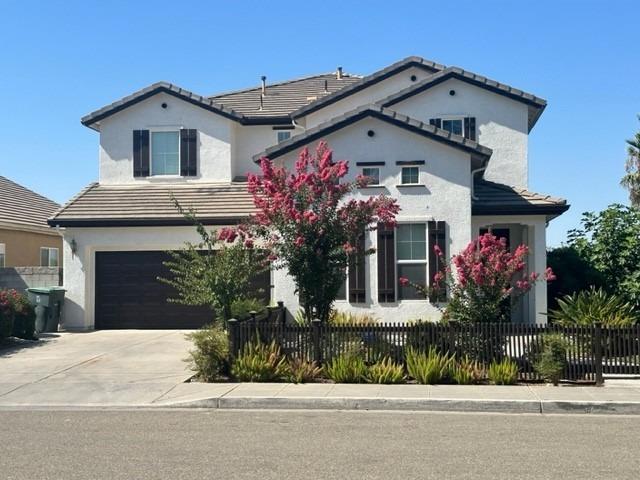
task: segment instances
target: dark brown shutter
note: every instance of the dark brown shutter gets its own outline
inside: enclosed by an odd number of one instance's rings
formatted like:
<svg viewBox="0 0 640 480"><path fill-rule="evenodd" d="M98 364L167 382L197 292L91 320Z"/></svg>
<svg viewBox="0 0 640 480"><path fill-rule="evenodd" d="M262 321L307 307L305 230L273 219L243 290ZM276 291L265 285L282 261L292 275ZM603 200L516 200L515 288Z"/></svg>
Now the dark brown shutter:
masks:
<svg viewBox="0 0 640 480"><path fill-rule="evenodd" d="M435 252L434 247L438 246L443 253L445 260L448 256L446 246L446 224L442 221L429 221L428 225L429 243L428 241L429 255L429 262L428 266L429 272L429 285L434 285L434 277L438 271L444 271L444 264L439 256ZM431 302L441 302L446 301L446 290L441 290L443 291L432 292L430 298Z"/></svg>
<svg viewBox="0 0 640 480"><path fill-rule="evenodd" d="M364 253L365 249L365 235L363 234L358 238L357 254L350 258L349 269L349 303L366 303L365 266L365 257Z"/></svg>
<svg viewBox="0 0 640 480"><path fill-rule="evenodd" d="M197 130L193 129L180 129L180 170L182 176L197 176Z"/></svg>
<svg viewBox="0 0 640 480"><path fill-rule="evenodd" d="M430 124L438 128L442 128L442 122L441 118L431 118L429 122Z"/></svg>
<svg viewBox="0 0 640 480"><path fill-rule="evenodd" d="M133 130L133 159L134 177L144 177L149 176L150 172L149 166L150 162L149 155L149 130Z"/></svg>
<svg viewBox="0 0 640 480"><path fill-rule="evenodd" d="M379 224L377 230L377 238L378 284L378 301L381 303L395 302L396 283L395 274L395 250L394 229L385 227L383 224Z"/></svg>
<svg viewBox="0 0 640 480"><path fill-rule="evenodd" d="M476 141L476 121L475 117L464 117L464 137L471 140Z"/></svg>

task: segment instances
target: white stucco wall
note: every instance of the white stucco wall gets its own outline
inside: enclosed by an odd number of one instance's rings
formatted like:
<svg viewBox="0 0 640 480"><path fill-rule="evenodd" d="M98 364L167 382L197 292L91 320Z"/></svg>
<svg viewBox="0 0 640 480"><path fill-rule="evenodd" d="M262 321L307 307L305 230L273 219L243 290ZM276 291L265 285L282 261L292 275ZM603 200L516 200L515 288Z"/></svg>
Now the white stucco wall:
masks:
<svg viewBox="0 0 640 480"><path fill-rule="evenodd" d="M458 252L471 240L470 181L470 159L468 154L412 133L377 119L367 118L329 135L325 139L334 152L334 160L346 159L350 164L350 171L347 178L353 181L363 168L355 166L357 162L384 161L386 165L379 167L382 187L361 189L354 197L364 199L371 195L383 194L396 198L402 210L397 218L399 222L426 222L430 220L446 221L447 225L447 242L449 252ZM365 304L350 304L346 302L337 302L336 307L342 310L358 311L365 309L384 321L399 321L420 318L436 320L440 315L438 309L425 300L403 300L396 303L379 304L377 288L377 255L368 256L366 270L367 300ZM285 271L279 270L274 273L274 297L285 302L286 306L293 312L298 308L298 300L292 279L288 278ZM420 166L420 181L424 186L412 187L399 186L401 168L395 161L425 160L425 165ZM275 161L292 166L298 153L291 152ZM377 248L377 236L373 231L367 239L368 245ZM375 137L367 137L367 130L374 130ZM315 148L315 142L310 148Z"/></svg>
<svg viewBox="0 0 640 480"><path fill-rule="evenodd" d="M433 118L445 118L449 116L472 116L476 118L477 139L481 145L491 148L493 152L487 169L484 175L486 179L505 184L523 187L528 186L528 109L526 105L453 78L390 107L394 110L414 118L427 122ZM453 97L448 93L452 90L456 91Z"/></svg>
<svg viewBox="0 0 640 480"><path fill-rule="evenodd" d="M219 115L210 112L170 95L164 93L160 93L101 121L100 131L99 174L99 182L105 184L142 184L164 182L213 182L230 181L232 177L231 165L232 131L234 122ZM158 130L178 130L182 128L198 129L198 176L186 178L177 176L163 177L133 178L133 130L139 129ZM161 107L162 103L168 104L166 110Z"/></svg>
<svg viewBox="0 0 640 480"><path fill-rule="evenodd" d="M390 95L417 83L429 76L430 74L424 70L416 67L411 67L349 96L308 115L300 119L300 123L304 124L307 128L311 128L317 125L349 111L353 110L362 105L373 103L385 98ZM411 80L412 75L416 75L416 81Z"/></svg>

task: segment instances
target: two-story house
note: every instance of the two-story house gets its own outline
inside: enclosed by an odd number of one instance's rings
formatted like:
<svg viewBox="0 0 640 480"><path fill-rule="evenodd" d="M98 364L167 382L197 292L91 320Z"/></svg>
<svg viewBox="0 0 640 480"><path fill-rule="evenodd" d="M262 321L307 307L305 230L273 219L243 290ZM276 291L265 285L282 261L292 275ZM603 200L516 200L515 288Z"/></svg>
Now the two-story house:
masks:
<svg viewBox="0 0 640 480"><path fill-rule="evenodd" d="M178 213L169 198L172 194L185 206L194 208L203 222L211 227L235 224L254 210L244 182L248 171L258 171L257 160L264 155L279 163L291 165L300 149L326 139L337 158L350 161L350 179L363 173L376 181L356 194L362 197L383 193L397 198L401 208L397 229L372 232L363 241L377 251L349 273L337 307L346 310L368 310L383 320L398 321L419 318L438 318L439 309L397 282L400 275L425 285L436 269L432 246L439 244L450 257L487 229L507 238L511 246L524 243L530 247L529 268L542 272L546 266L546 223L569 208L564 200L528 191L528 136L547 104L539 97L455 67L448 67L412 56L365 77L338 72L271 84L263 77L261 86L208 97L195 94L168 83L155 84L85 116L81 122L100 133L99 180L78 194L49 220L50 225L59 227L64 235L65 286L68 290L63 323L67 329L193 327L207 320L200 311L165 303L166 291L155 279L161 272L165 251L181 247L185 241L198 241L195 230ZM514 321L545 322L546 286L540 282L513 311ZM283 300L291 312L299 307L293 282L282 269L271 272L270 299Z"/></svg>

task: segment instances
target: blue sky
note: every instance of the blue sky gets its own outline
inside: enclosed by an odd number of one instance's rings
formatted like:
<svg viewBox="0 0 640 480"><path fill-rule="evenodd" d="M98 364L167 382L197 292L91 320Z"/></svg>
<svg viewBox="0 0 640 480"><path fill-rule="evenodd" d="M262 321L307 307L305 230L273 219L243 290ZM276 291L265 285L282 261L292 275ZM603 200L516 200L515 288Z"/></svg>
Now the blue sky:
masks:
<svg viewBox="0 0 640 480"><path fill-rule="evenodd" d="M627 203L627 193L618 186L626 156L624 140L640 128L636 115L640 112L640 44L637 37L640 1L507 1L405 2L401 1L239 2L130 2L43 2L0 0L0 173L61 203L98 177L98 134L80 125L79 117L157 80L167 80L201 94L256 85L263 73L272 81L333 70L340 64L348 72L366 74L409 55L418 55L448 65L459 66L543 97L550 103L530 136L530 189L564 197L572 204L571 210L549 225L549 244L556 245L564 241L567 230L578 225L582 211L599 210L614 202Z"/></svg>

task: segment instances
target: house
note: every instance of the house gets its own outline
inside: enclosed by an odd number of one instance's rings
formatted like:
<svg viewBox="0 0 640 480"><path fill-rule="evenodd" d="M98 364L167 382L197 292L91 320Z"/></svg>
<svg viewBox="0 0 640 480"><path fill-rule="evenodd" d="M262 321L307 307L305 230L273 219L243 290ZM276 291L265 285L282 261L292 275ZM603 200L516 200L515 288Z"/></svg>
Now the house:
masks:
<svg viewBox="0 0 640 480"><path fill-rule="evenodd" d="M58 204L0 175L0 268L15 267L62 267L62 260L60 256L62 248L62 236L47 224L47 219L60 208Z"/></svg>
<svg viewBox="0 0 640 480"><path fill-rule="evenodd" d="M193 227L187 224L169 200L172 193L183 205L194 207L203 223L213 226L232 225L254 211L244 180L248 171L257 171L257 160L264 155L281 164L291 165L300 149L326 139L337 158L350 160L350 178L362 173L377 180L357 193L360 198L383 193L398 199L401 209L396 230L371 232L363 241L378 251L350 273L337 308L370 311L383 320L392 321L438 317L439 309L397 282L400 275L424 285L436 268L432 245L440 244L448 256L460 251L481 232L489 230L507 238L511 246L525 242L530 248L529 268L542 272L546 266L546 225L569 208L564 200L528 191L528 137L545 108L547 102L531 94L456 67L448 67L417 57L409 57L363 78L338 71L277 83L267 83L265 76L258 87L204 97L167 82L156 83L85 116L82 123L100 133L99 181L88 186L48 220L50 225L62 228L64 240L66 302L64 324L68 329L185 327L198 325L203 319L188 309L165 303L166 294L155 279L161 272L164 252L198 239ZM513 309L513 321L545 322L546 286L540 283ZM294 284L283 269L271 274L271 299L282 300L293 313L299 306Z"/></svg>

